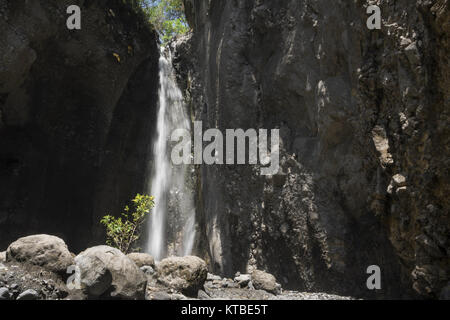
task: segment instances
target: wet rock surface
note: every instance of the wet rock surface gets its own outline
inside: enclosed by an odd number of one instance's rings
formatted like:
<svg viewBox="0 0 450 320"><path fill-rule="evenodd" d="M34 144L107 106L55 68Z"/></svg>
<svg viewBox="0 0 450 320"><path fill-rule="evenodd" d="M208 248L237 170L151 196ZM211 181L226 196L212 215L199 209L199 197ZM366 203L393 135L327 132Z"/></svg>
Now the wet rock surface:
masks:
<svg viewBox="0 0 450 320"><path fill-rule="evenodd" d="M449 167L449 63L449 4L447 0L420 1L400 0L379 1L383 21L381 30L368 30L366 8L372 1L272 1L268 0L226 1L186 0L187 16L194 33L173 43L174 65L194 119L203 122L203 129L279 128L281 138L279 175L263 177L255 166L202 166L198 171L199 227L203 236L197 240L213 272L230 277L238 270L248 274L254 269L262 269L274 274L285 288L323 291L377 298L427 297L437 299L449 280ZM370 291L365 287L367 266L380 265L385 285L382 290Z"/></svg>

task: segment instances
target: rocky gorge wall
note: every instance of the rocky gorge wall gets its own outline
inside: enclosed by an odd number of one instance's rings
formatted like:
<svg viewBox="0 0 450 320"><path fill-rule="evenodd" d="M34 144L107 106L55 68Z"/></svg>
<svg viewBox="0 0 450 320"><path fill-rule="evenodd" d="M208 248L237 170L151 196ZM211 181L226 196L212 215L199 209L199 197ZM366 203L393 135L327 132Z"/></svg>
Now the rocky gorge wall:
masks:
<svg viewBox="0 0 450 320"><path fill-rule="evenodd" d="M62 0L0 0L0 247L4 248L15 239L21 236L38 233L47 233L61 236L75 253L91 244L104 240L99 224L100 217L108 213L118 213L135 194L144 190L147 163L156 115L159 53L157 35L127 1L85 0L68 1ZM82 11L81 30L70 30L66 27L67 7L74 4L79 5Z"/></svg>
<svg viewBox="0 0 450 320"><path fill-rule="evenodd" d="M370 1L286 0L282 1L256 0L233 0L229 1L185 0L186 14L194 33L173 43L174 63L194 120L202 120L204 129L281 129L281 171L277 176L260 176L258 168L253 166L198 166L197 207L200 235L198 243L214 272L228 275L257 268L273 273L284 286L303 290L322 290L360 296L394 298L417 296L435 298L448 291L449 271L449 140L448 124L449 102L449 4L447 0L425 1L396 0ZM371 265L379 265L382 272L382 290L370 293L366 287L366 268ZM382 30L368 30L366 8L370 3L381 6L383 23Z"/></svg>

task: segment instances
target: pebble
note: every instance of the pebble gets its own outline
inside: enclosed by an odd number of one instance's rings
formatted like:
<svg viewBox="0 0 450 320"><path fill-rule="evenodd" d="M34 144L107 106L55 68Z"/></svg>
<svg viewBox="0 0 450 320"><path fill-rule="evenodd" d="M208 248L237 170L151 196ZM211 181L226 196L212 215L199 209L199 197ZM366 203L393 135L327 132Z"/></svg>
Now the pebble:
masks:
<svg viewBox="0 0 450 320"><path fill-rule="evenodd" d="M234 278L234 281L240 285L242 287L244 287L248 285L248 284L251 280L251 275L247 274L242 274Z"/></svg>
<svg viewBox="0 0 450 320"><path fill-rule="evenodd" d="M154 274L155 272L155 270L150 266L144 266L140 268L146 275L150 276Z"/></svg>
<svg viewBox="0 0 450 320"><path fill-rule="evenodd" d="M4 288L0 288L0 301L9 300L11 299L11 293L10 293L8 288L2 287Z"/></svg>
<svg viewBox="0 0 450 320"><path fill-rule="evenodd" d="M39 296L39 295L35 290L29 289L20 294L17 298L17 300L38 300Z"/></svg>
<svg viewBox="0 0 450 320"><path fill-rule="evenodd" d="M171 296L168 293L164 292L156 292L152 294L151 295L152 300L159 301L164 301L171 300Z"/></svg>
<svg viewBox="0 0 450 320"><path fill-rule="evenodd" d="M201 300L210 300L210 297L205 291L201 290L198 293L198 299Z"/></svg>
<svg viewBox="0 0 450 320"><path fill-rule="evenodd" d="M217 276L210 273L208 273L207 277L207 281L220 281L223 279L219 276Z"/></svg>

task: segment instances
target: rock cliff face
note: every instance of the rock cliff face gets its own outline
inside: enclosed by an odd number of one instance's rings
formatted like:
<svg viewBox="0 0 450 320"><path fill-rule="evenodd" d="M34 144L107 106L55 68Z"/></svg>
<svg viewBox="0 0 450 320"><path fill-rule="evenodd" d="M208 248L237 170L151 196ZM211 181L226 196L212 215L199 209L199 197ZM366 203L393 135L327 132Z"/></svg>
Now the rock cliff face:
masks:
<svg viewBox="0 0 450 320"><path fill-rule="evenodd" d="M449 129L449 2L445 0L427 1L396 0L372 1L289 0L283 1L259 0L211 1L204 0L185 0L186 14L193 31L192 37L174 42L175 64L194 119L203 121L204 129L280 128L281 142L281 173L271 177L260 176L258 168L251 166L201 166L198 170L197 206L200 232L203 236L199 241L213 271L225 274L257 268L272 272L285 287L333 291L355 295L385 297L438 297L449 281ZM366 268L371 265L380 265L382 273L382 290L370 293L366 287ZM381 6L383 23L382 30L368 30L366 9L370 2Z"/></svg>
<svg viewBox="0 0 450 320"><path fill-rule="evenodd" d="M0 249L20 236L38 233L61 235L70 245L71 250L78 251L100 236L96 229L100 217L108 212L117 212L135 193L143 191L147 157L155 120L158 83L158 59L157 36L126 1L70 1L52 0L46 1L0 0L0 144ZM81 30L70 31L66 26L66 8L73 4L80 5L82 14Z"/></svg>

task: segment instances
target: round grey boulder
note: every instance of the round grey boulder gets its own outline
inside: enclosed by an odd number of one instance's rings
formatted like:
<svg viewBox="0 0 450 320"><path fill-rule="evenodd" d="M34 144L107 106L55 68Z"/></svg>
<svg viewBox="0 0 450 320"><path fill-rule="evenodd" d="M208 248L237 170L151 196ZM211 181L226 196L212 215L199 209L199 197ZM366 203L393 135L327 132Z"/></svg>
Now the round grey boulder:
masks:
<svg viewBox="0 0 450 320"><path fill-rule="evenodd" d="M280 287L277 283L275 277L272 275L263 271L257 270L256 270L252 272L251 277L252 283L255 289L258 290L262 290L266 291L270 293L277 294L279 293Z"/></svg>
<svg viewBox="0 0 450 320"><path fill-rule="evenodd" d="M19 239L11 244L6 251L6 261L10 262L14 261L22 263L28 263L34 265L40 266L50 271L58 273L65 273L68 267L73 264L73 258L63 240L57 237L49 235L34 235Z"/></svg>
<svg viewBox="0 0 450 320"><path fill-rule="evenodd" d="M206 262L199 258L194 256L189 256L185 257L172 257L162 260L157 266L158 281L168 287L176 290L190 297L196 297L200 289L202 289L207 277L208 271Z"/></svg>
<svg viewBox="0 0 450 320"><path fill-rule="evenodd" d="M147 278L134 262L119 250L108 246L97 246L86 250L78 255L75 259L75 263L78 268L81 275L81 286L91 298L106 297L129 300L137 300L145 298L145 291L147 282Z"/></svg>
<svg viewBox="0 0 450 320"><path fill-rule="evenodd" d="M6 262L6 251L2 252L0 252L0 263L2 263Z"/></svg>
<svg viewBox="0 0 450 320"><path fill-rule="evenodd" d="M139 268L146 266L149 266L153 268L155 267L155 262L154 258L150 255L145 253L131 253L127 255L132 261L134 261Z"/></svg>

